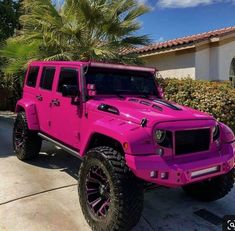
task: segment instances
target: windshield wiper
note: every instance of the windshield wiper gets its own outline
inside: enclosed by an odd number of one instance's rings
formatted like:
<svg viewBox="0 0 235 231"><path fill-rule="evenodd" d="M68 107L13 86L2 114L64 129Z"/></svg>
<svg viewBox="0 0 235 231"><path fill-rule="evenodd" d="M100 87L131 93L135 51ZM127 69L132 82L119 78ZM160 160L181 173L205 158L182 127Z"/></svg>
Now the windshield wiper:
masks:
<svg viewBox="0 0 235 231"><path fill-rule="evenodd" d="M139 97L142 98L149 99L151 94L148 92L141 92Z"/></svg>
<svg viewBox="0 0 235 231"><path fill-rule="evenodd" d="M149 99L149 96L147 95L141 95L139 96L140 98Z"/></svg>

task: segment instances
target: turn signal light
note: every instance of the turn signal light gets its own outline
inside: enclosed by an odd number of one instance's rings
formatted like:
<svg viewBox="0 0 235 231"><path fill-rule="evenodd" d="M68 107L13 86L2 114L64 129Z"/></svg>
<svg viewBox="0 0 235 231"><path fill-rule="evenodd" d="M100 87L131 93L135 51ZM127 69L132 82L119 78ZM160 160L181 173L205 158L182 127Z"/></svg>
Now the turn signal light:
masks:
<svg viewBox="0 0 235 231"><path fill-rule="evenodd" d="M161 179L168 179L169 177L169 173L167 172L162 172L160 175Z"/></svg>
<svg viewBox="0 0 235 231"><path fill-rule="evenodd" d="M128 144L127 142L124 142L123 145L124 150L128 150L129 145Z"/></svg>

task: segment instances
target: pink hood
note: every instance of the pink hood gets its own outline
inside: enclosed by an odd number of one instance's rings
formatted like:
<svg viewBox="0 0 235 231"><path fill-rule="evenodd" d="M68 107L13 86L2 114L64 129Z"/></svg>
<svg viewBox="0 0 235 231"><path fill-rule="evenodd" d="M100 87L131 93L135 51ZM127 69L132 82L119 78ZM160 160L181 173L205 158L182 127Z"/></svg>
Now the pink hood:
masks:
<svg viewBox="0 0 235 231"><path fill-rule="evenodd" d="M148 121L148 126L152 126L157 123L162 122L180 120L190 120L209 119L213 119L213 117L207 114L193 109L188 107L182 106L172 102L159 100L158 98L152 100L139 98L135 97L127 97L123 99L115 97L104 97L98 96L94 99L92 99L87 102L88 106L88 110L92 110L99 111L98 107L102 104L108 105L114 107L119 110L119 115L122 119L130 121L135 123L140 124L143 118L146 118ZM111 113L107 112L102 112L110 115L117 116Z"/></svg>

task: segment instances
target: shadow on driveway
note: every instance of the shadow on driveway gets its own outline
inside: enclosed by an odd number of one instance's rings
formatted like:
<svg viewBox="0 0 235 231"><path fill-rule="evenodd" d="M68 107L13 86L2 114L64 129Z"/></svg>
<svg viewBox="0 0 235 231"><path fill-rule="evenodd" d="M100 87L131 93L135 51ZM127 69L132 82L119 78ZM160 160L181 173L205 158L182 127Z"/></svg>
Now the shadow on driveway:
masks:
<svg viewBox="0 0 235 231"><path fill-rule="evenodd" d="M57 169L66 173L73 177L73 178L78 179L78 170L80 166L81 161L77 158L60 149L60 150L57 149L52 145L47 142L43 142L42 148L39 157L34 160L27 161L28 164L37 166L38 167L50 169ZM0 158L4 158L16 155L14 153L12 142L12 135L14 120L11 118L5 118L0 116Z"/></svg>
<svg viewBox="0 0 235 231"><path fill-rule="evenodd" d="M0 116L0 158L3 158L14 155L14 153L12 145L12 133L14 120L9 118L5 118Z"/></svg>
<svg viewBox="0 0 235 231"><path fill-rule="evenodd" d="M216 202L210 203L202 203L194 200L184 194L181 189L158 189L158 190L151 192L145 194L145 201L144 205L143 218L148 224L148 228L144 225L143 229L139 228L134 230L142 230L146 231L151 230L174 231L178 230L183 231L195 230L200 231L217 231L221 230L221 218L225 215L235 214L235 189L226 197ZM43 141L42 151L37 159L25 162L29 165L44 169L51 169L57 171L64 172L73 178L78 180L78 171L81 161L77 158L60 149L56 149L53 145ZM6 119L0 117L0 160L14 155L12 144L12 136L13 120ZM215 225L215 220L206 218L202 218L194 214L197 211L201 211L202 209L206 210L206 216L211 216L220 221ZM9 172L16 171L9 168ZM42 177L46 176L43 171ZM140 227L142 223L137 226Z"/></svg>
<svg viewBox="0 0 235 231"><path fill-rule="evenodd" d="M43 142L43 144L39 157L33 160L27 161L28 164L34 165L41 168L53 169L57 169L62 172L64 172L68 174L72 177L77 180L78 178L78 172L81 162L81 160L66 152L61 149L57 149L52 145L46 142Z"/></svg>

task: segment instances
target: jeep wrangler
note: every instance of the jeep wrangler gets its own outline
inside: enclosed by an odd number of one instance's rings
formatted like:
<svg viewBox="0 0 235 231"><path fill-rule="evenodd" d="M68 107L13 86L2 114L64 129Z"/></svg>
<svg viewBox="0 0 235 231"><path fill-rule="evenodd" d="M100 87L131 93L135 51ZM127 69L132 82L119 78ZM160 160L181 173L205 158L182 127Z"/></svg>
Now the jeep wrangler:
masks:
<svg viewBox="0 0 235 231"><path fill-rule="evenodd" d="M232 189L234 182L235 146L235 138L231 129L224 124L216 121L213 117L205 113L165 100L161 89L155 79L155 69L151 68L93 62L65 62L61 61L49 62L34 61L29 65L25 79L22 98L17 103L16 107L17 117L14 124L13 139L14 149L17 157L21 160L26 160L37 157L41 148L42 140L47 140L83 160L79 170L78 191L81 207L84 215L91 228L98 231L129 230L137 224L141 216L146 185L164 186L169 188L182 187L184 191L195 198L205 201L212 201L222 198Z"/></svg>

